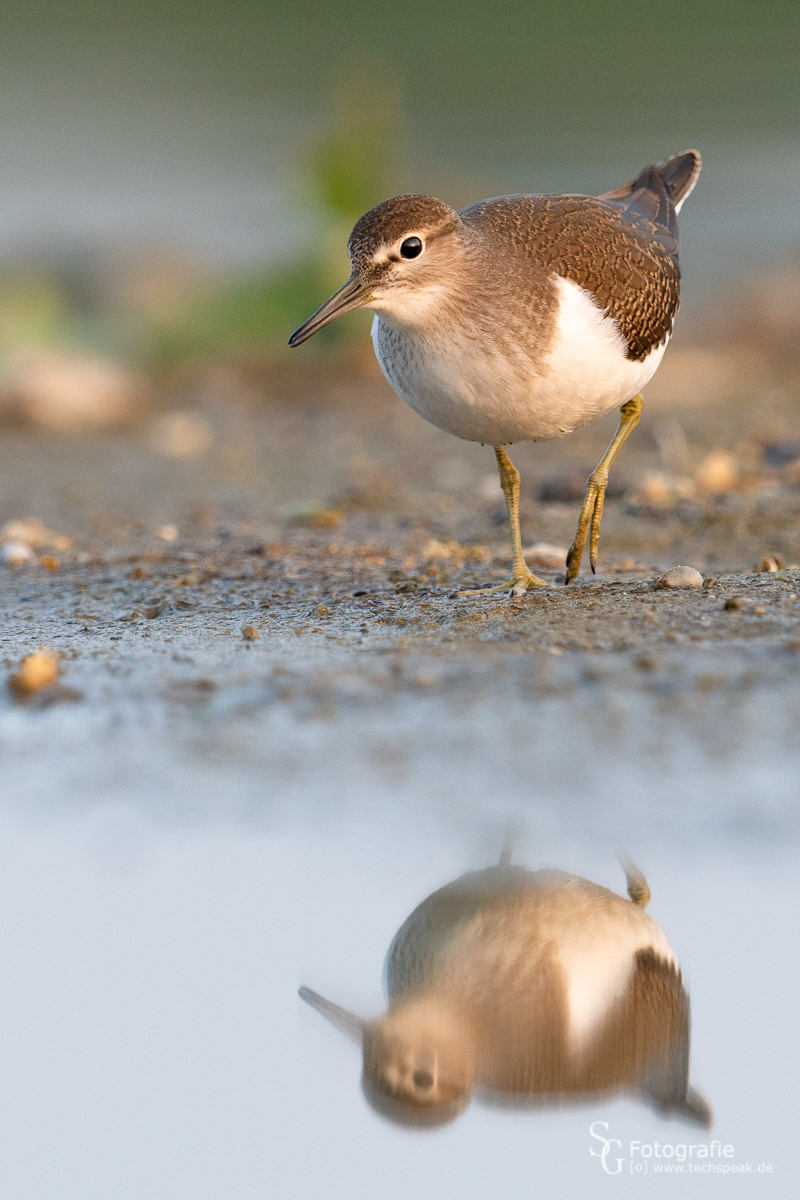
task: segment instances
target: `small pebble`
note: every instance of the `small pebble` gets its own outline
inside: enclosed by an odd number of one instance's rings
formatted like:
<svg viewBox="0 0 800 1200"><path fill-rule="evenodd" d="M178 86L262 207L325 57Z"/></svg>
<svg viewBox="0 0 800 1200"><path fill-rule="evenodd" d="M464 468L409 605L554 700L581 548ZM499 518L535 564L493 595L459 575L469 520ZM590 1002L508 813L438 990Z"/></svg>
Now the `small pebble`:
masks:
<svg viewBox="0 0 800 1200"><path fill-rule="evenodd" d="M61 563L59 558L51 555L43 555L39 560L42 567L51 572L57 572L60 568Z"/></svg>
<svg viewBox="0 0 800 1200"><path fill-rule="evenodd" d="M214 439L213 430L203 415L199 412L188 410L164 414L153 422L150 431L150 446L156 453L171 459L192 459L202 455L212 446Z"/></svg>
<svg viewBox="0 0 800 1200"><path fill-rule="evenodd" d="M658 658L647 652L643 652L636 657L635 664L640 670L649 671L654 671L658 669L659 665Z"/></svg>
<svg viewBox="0 0 800 1200"><path fill-rule="evenodd" d="M142 566L135 566L129 575L129 578L133 580L141 580L147 578L147 572Z"/></svg>
<svg viewBox="0 0 800 1200"><path fill-rule="evenodd" d="M698 588L703 586L703 577L696 569L686 566L677 566L670 569L654 581L656 586L662 588Z"/></svg>
<svg viewBox="0 0 800 1200"><path fill-rule="evenodd" d="M248 625L243 627L241 632L243 637L246 641L253 641L260 638L260 632L252 625Z"/></svg>
<svg viewBox="0 0 800 1200"><path fill-rule="evenodd" d="M566 568L567 549L547 543L539 542L523 550L523 556L529 564L543 569L556 570Z"/></svg>
<svg viewBox="0 0 800 1200"><path fill-rule="evenodd" d="M760 605L755 607L753 611L757 615L764 615L766 612L766 608Z"/></svg>
<svg viewBox="0 0 800 1200"><path fill-rule="evenodd" d="M754 568L755 572L760 573L774 573L782 570L784 566L783 560L774 555L770 555L763 558Z"/></svg>
<svg viewBox="0 0 800 1200"><path fill-rule="evenodd" d="M15 673L10 676L9 685L17 698L24 699L45 688L51 686L57 682L60 670L59 658L55 652L47 648L41 648L22 659Z"/></svg>
<svg viewBox="0 0 800 1200"><path fill-rule="evenodd" d="M742 600L738 597L730 597L724 602L723 609L726 611L739 611L742 607Z"/></svg>
<svg viewBox="0 0 800 1200"><path fill-rule="evenodd" d="M326 529L335 528L342 521L342 514L337 510L311 503L286 506L281 510L282 519L289 525L309 528Z"/></svg>
<svg viewBox="0 0 800 1200"><path fill-rule="evenodd" d="M34 554L30 546L23 542L19 541L10 541L3 544L0 554L2 561L8 565L14 566L23 565L34 560Z"/></svg>
<svg viewBox="0 0 800 1200"><path fill-rule="evenodd" d="M325 605L320 603L317 607L316 614L319 617L329 617L331 614L329 608Z"/></svg>
<svg viewBox="0 0 800 1200"><path fill-rule="evenodd" d="M52 549L58 551L64 551L70 549L74 543L74 539L59 534L47 528L38 518L31 517L20 519L11 519L5 522L0 533L4 541L13 542L22 542L34 549Z"/></svg>

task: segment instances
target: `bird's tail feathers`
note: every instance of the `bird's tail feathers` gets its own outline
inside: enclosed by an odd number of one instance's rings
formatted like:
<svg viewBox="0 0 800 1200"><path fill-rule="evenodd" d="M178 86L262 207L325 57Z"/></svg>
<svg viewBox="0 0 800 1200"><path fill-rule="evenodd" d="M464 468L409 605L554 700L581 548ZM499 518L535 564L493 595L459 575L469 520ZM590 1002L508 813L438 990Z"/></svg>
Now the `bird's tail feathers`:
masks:
<svg viewBox="0 0 800 1200"><path fill-rule="evenodd" d="M690 149L646 168L632 181L601 195L599 199L609 201L631 215L643 216L657 224L670 228L672 221L671 207L676 215L696 184L702 165L701 156L697 150Z"/></svg>
<svg viewBox="0 0 800 1200"><path fill-rule="evenodd" d="M699 176L702 166L701 154L695 149L689 149L679 154L672 156L656 165L655 169L662 175L669 191L675 209L678 213L683 203L693 190Z"/></svg>

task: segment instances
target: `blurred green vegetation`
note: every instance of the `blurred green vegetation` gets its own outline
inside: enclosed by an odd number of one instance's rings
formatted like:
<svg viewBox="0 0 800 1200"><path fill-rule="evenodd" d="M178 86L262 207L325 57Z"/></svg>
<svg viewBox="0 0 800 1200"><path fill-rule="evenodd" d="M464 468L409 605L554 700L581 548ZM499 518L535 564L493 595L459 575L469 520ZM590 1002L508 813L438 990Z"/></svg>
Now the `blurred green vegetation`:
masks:
<svg viewBox="0 0 800 1200"><path fill-rule="evenodd" d="M218 285L157 318L146 335L148 359L157 367L169 367L190 357L255 353L281 355L288 352L288 336L349 278L350 268L346 248L348 236L358 217L377 203L396 192L405 136L399 91L367 73L334 85L326 126L310 143L301 165L299 186L303 203L311 207L316 233L302 258ZM309 349L314 354L334 344L346 344L360 335L371 319L371 314L357 314L331 325L316 336Z"/></svg>
<svg viewBox="0 0 800 1200"><path fill-rule="evenodd" d="M12 269L0 276L0 354L4 357L15 352L35 349L65 339L73 318L72 309L64 290L58 280L40 271Z"/></svg>
<svg viewBox="0 0 800 1200"><path fill-rule="evenodd" d="M278 265L219 278L192 275L190 267L144 251L140 260L116 265L116 274L128 270L134 282L110 290L103 276L109 264L97 264L95 280L83 263L83 278L76 278L74 264L15 264L0 272L0 357L49 345L69 345L104 352L158 371L202 358L289 355L288 337L350 276L346 245L351 228L363 212L395 192L405 137L398 90L367 74L334 85L324 128L297 153L297 200L307 212L314 232L300 257ZM362 334L372 315L357 313L323 330L304 352L304 359L331 345L346 345ZM168 284L165 297L162 275L180 277Z"/></svg>

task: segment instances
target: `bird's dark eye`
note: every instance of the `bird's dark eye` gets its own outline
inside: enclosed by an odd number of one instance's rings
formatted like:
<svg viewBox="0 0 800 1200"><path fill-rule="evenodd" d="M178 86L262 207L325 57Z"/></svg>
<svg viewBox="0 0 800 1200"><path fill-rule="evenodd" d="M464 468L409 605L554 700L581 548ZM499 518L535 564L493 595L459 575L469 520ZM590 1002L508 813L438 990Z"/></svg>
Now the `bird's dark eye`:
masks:
<svg viewBox="0 0 800 1200"><path fill-rule="evenodd" d="M403 258L408 259L416 258L422 252L423 244L420 238L416 236L412 236L405 239L400 246L400 253Z"/></svg>
<svg viewBox="0 0 800 1200"><path fill-rule="evenodd" d="M427 1070L418 1070L413 1073L413 1082L416 1087L426 1091L433 1086L433 1076Z"/></svg>

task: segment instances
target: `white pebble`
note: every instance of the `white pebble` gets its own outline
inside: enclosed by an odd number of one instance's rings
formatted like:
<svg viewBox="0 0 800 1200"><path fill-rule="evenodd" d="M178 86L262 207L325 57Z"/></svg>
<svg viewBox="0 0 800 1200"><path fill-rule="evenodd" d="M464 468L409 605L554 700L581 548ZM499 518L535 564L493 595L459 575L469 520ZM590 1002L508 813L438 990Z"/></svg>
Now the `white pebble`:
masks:
<svg viewBox="0 0 800 1200"><path fill-rule="evenodd" d="M695 569L687 566L677 566L668 570L661 576L655 580L656 586L664 588L698 588L703 586L703 576Z"/></svg>
<svg viewBox="0 0 800 1200"><path fill-rule="evenodd" d="M0 550L0 556L5 564L13 566L23 565L34 560L34 553L30 546L24 542L18 541L10 541L3 544Z"/></svg>
<svg viewBox="0 0 800 1200"><path fill-rule="evenodd" d="M566 568L567 549L547 543L539 542L523 550L523 556L528 563L543 569L557 570Z"/></svg>

